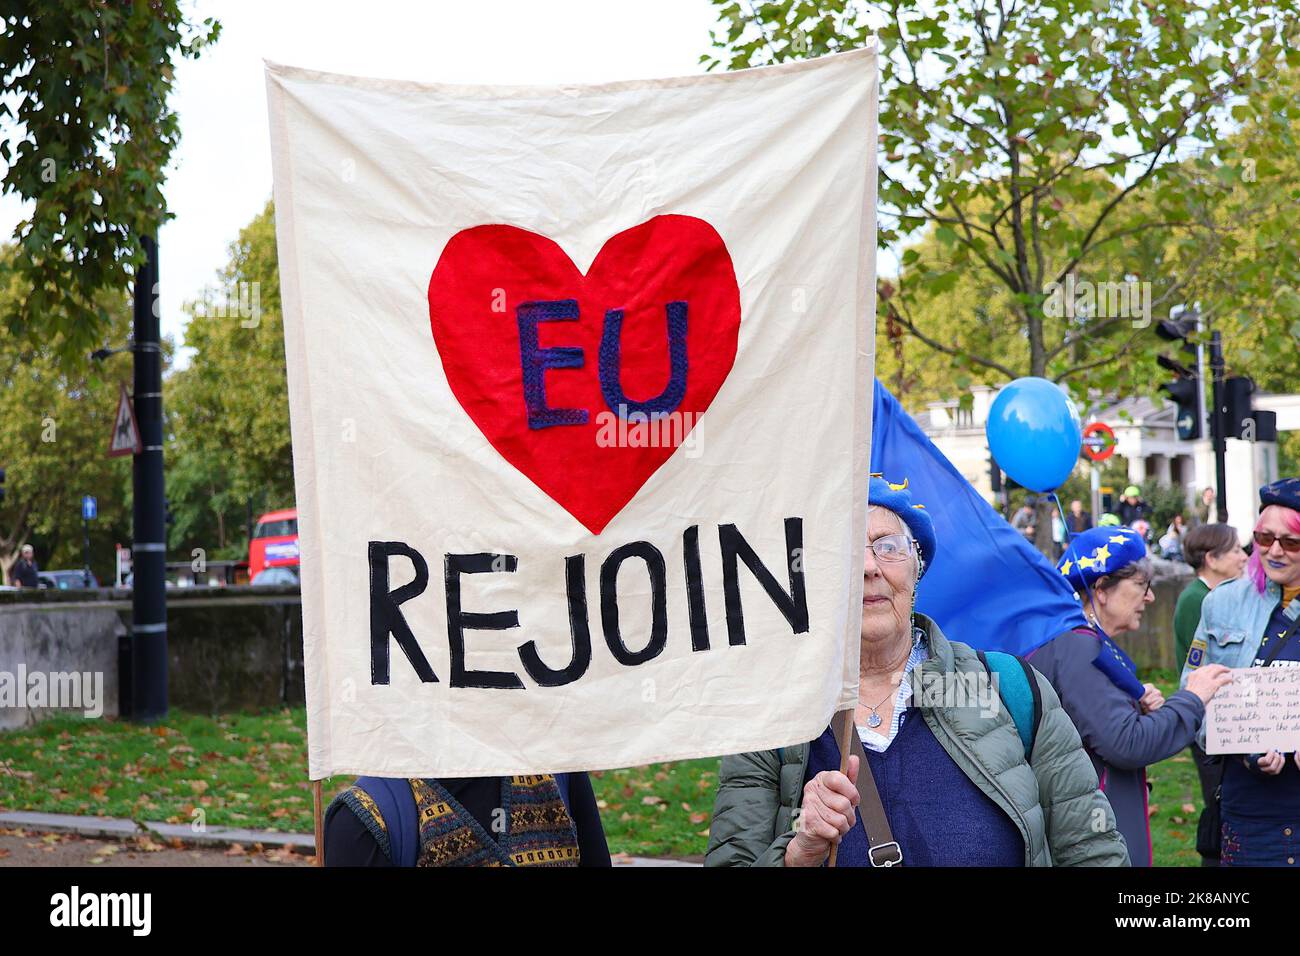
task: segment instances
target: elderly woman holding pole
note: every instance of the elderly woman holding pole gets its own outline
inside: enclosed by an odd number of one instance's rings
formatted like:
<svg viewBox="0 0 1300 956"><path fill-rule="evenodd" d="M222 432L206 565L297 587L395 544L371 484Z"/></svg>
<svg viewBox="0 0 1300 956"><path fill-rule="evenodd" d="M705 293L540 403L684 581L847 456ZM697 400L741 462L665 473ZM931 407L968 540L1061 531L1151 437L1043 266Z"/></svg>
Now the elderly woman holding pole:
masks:
<svg viewBox="0 0 1300 956"><path fill-rule="evenodd" d="M929 516L905 488L873 475L869 491L869 517L861 624L859 704L851 715L847 710L816 740L801 745L723 758L706 866L821 866L833 858L837 866L973 866L1126 865L1128 855L1077 733L1046 680L1021 661L1005 654L982 654L946 638L934 622L914 610L916 584L935 559L938 545ZM980 685L988 692L973 700L946 691Z"/></svg>

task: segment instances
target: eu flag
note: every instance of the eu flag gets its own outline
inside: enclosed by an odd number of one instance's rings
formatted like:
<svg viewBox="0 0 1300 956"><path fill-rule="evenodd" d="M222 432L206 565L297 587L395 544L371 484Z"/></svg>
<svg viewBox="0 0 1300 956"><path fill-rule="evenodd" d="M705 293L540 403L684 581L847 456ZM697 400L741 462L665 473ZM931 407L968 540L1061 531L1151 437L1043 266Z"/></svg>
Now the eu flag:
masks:
<svg viewBox="0 0 1300 956"><path fill-rule="evenodd" d="M982 650L999 650L1023 656L1064 632L1087 623L1069 585L1055 567L977 493L899 404L896 398L876 379L872 433L871 470L896 484L906 479L913 501L924 506L932 518L938 542L936 557L920 583L916 608L935 620L948 637Z"/></svg>

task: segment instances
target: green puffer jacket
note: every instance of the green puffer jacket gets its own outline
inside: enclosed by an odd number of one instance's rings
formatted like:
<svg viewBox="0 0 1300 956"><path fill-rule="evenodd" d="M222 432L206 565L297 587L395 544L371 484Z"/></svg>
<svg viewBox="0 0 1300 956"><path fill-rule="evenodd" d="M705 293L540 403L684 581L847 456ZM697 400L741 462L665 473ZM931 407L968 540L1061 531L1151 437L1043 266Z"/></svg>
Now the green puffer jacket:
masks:
<svg viewBox="0 0 1300 956"><path fill-rule="evenodd" d="M1036 672L1043 710L1029 763L1025 762L1023 745L1012 718L1004 706L992 716L983 716L980 707L921 707L921 713L936 739L961 769L1016 823L1024 839L1027 866L1128 866L1128 853L1111 809L1076 730L1049 682ZM810 744L723 757L705 866L781 866L793 831L794 812L801 802ZM934 622L917 613L916 622L929 636L929 657L921 666L924 680L929 674L985 670L975 652L966 645L948 641Z"/></svg>

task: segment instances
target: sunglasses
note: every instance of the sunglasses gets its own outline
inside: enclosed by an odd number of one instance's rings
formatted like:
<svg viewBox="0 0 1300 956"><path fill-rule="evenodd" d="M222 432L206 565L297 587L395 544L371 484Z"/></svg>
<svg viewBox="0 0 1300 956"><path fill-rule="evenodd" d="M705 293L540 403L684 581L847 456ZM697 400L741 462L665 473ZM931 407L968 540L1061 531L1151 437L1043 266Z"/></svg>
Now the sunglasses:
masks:
<svg viewBox="0 0 1300 956"><path fill-rule="evenodd" d="M1294 554L1300 552L1300 537L1288 536L1277 536L1269 532L1257 531L1252 533L1254 541L1263 552L1269 550L1275 541L1279 543L1284 551L1289 554Z"/></svg>

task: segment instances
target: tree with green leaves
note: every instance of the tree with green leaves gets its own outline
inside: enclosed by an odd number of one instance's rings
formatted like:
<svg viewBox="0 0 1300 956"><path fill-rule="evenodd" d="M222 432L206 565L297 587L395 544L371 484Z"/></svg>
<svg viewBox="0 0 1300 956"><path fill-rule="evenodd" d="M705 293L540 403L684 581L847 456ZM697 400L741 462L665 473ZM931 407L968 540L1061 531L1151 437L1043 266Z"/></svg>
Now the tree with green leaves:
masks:
<svg viewBox="0 0 1300 956"><path fill-rule="evenodd" d="M8 96L0 104L0 157L5 161L4 190L33 203L30 217L17 224L14 267L29 290L23 299L10 303L3 318L11 336L57 337L66 357L81 354L102 343L113 319L100 293L129 288L132 270L143 262L140 237L154 234L167 217L162 192L164 172L179 138L178 118L166 103L173 83L172 57L195 57L218 36L219 25L209 19L198 25L188 23L177 0L39 0L15 0L0 19L0 69Z"/></svg>
<svg viewBox="0 0 1300 956"><path fill-rule="evenodd" d="M214 287L201 300L187 306L191 316L186 332L186 346L195 350L190 364L168 378L169 494L175 522L169 534L171 546L188 551L201 547L211 557L247 557L245 523L250 505L258 511L293 506L294 488L286 373L273 209L270 204L242 230Z"/></svg>
<svg viewBox="0 0 1300 956"><path fill-rule="evenodd" d="M5 397L0 417L0 463L6 468L5 497L0 503L0 578L7 584L9 571L23 544L32 543L42 568L78 569L84 563L79 499L88 493L98 499L99 515L91 525L91 567L102 582L112 578L114 544L131 539L131 460L106 457L119 395L115 371L96 364L83 354L67 356L66 342L57 332L41 343L0 335L0 393ZM13 267L14 249L0 250L0 309L27 295L26 278ZM132 314L126 298L101 291L95 305L110 316L108 331L124 337Z"/></svg>
<svg viewBox="0 0 1300 956"><path fill-rule="evenodd" d="M875 33L882 44L880 242L901 254L901 269L879 294L888 343L904 332L959 366L997 380L1040 374L1078 390L1112 391L1138 377L1154 389L1154 354L1162 347L1146 324L1176 306L1197 303L1210 326L1244 294L1264 297L1279 284L1295 286L1299 273L1295 245L1282 239L1295 216L1295 185L1279 162L1295 150L1295 99L1287 87L1287 68L1300 65L1300 21L1290 3L1253 3L1236 0L937 0L933 3L796 0L756 4L715 0L722 23L713 38L721 54L705 60L734 69L854 48ZM983 304L1013 354L972 348L917 320L915 306L957 288L965 276L998 295L967 305L962 315ZM1154 314L1134 316L1129 309L1059 308L1065 285L1142 288ZM1228 256L1247 235L1269 237L1267 260ZM933 238L938 254L926 255L913 244L924 234Z"/></svg>

